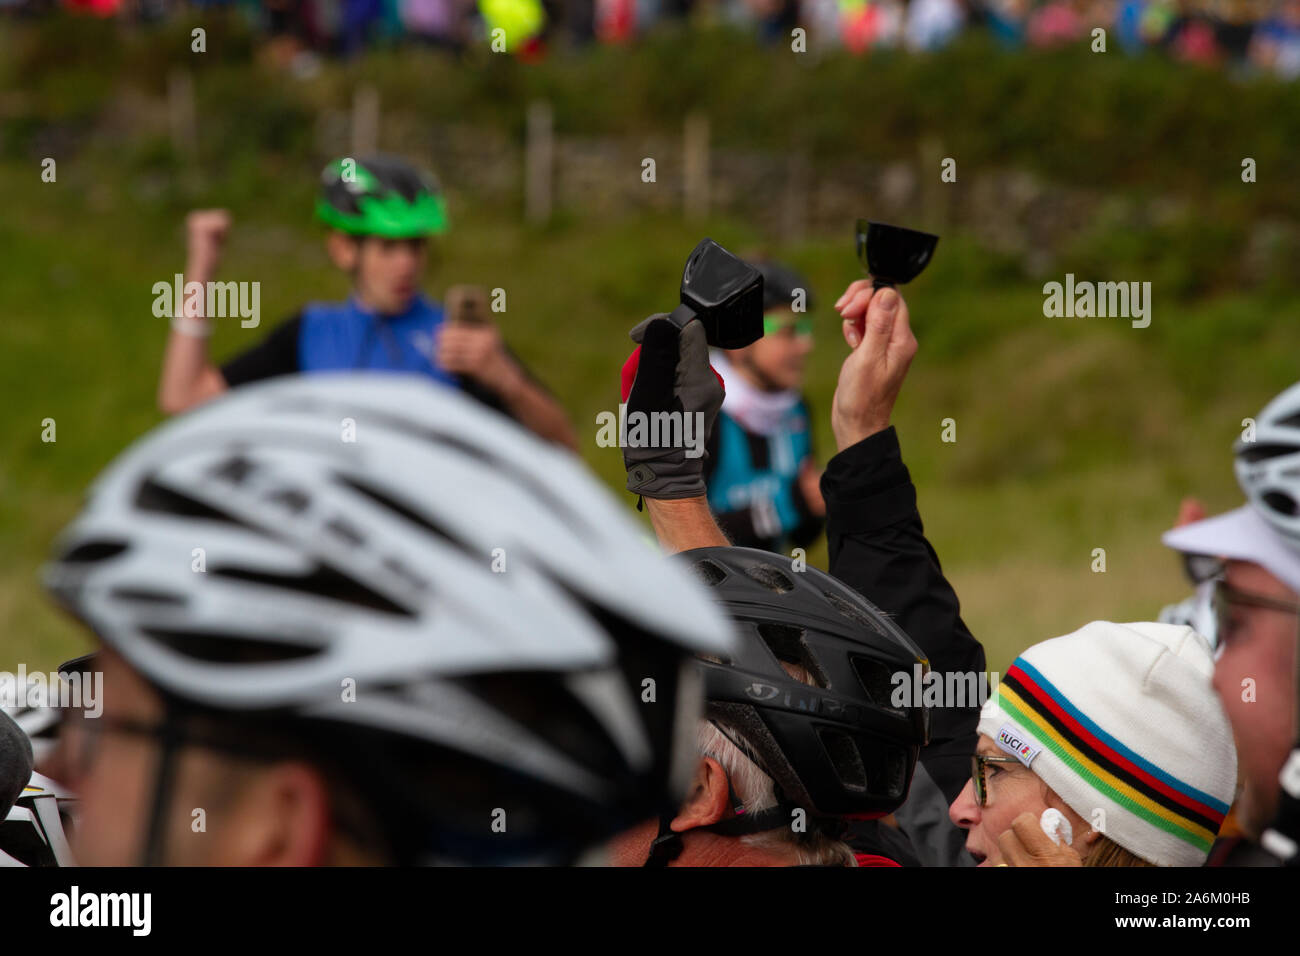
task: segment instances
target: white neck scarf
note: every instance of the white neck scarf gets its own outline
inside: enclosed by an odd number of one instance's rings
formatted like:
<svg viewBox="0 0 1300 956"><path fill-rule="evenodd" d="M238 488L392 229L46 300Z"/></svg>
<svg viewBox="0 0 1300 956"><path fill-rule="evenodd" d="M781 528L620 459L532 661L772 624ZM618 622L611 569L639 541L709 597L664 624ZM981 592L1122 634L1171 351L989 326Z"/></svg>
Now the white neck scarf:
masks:
<svg viewBox="0 0 1300 956"><path fill-rule="evenodd" d="M722 410L738 422L749 432L766 436L775 433L800 399L799 391L793 389L776 392L763 391L752 385L730 361L722 350L714 349L711 353L711 363L725 381L725 395Z"/></svg>

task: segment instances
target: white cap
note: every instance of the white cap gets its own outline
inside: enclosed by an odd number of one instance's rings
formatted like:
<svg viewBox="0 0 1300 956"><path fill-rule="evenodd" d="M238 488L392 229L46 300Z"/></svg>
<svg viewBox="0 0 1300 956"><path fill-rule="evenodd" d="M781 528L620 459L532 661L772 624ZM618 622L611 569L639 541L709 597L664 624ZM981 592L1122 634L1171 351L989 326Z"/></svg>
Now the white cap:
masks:
<svg viewBox="0 0 1300 956"><path fill-rule="evenodd" d="M1300 558L1269 525L1253 506L1245 505L1232 511L1170 530L1161 537L1165 545L1183 553L1200 554L1251 562L1263 567L1293 591L1300 593Z"/></svg>

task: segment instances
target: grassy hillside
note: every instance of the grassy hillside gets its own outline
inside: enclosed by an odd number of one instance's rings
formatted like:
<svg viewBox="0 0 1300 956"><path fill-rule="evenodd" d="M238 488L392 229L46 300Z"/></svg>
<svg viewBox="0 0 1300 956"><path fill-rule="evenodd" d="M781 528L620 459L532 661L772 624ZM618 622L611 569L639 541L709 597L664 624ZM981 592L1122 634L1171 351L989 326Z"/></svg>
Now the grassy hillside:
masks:
<svg viewBox="0 0 1300 956"><path fill-rule="evenodd" d="M830 59L807 67L751 50L720 71L708 37L683 52L662 40L633 55L608 51L528 72L510 63L482 69L404 53L334 70L295 88L238 65L253 55L238 32L200 76L204 153L197 168L180 163L162 137L114 137L136 88L158 96L173 56L155 34L100 42L81 23L63 33L57 59L46 31L13 31L0 37L0 247L4 256L0 300L0 666L48 667L83 648L85 639L48 607L37 588L37 568L90 478L128 442L159 420L153 399L166 328L151 315L152 285L181 268L183 211L193 205L228 204L237 220L222 275L259 280L266 326L308 299L343 297L347 284L326 263L320 233L310 222L312 111L322 102L341 102L360 73L434 117L462 113L519 133L525 99L540 91L557 103L557 124L610 135L646 127L679 128L681 110L706 89L718 142L769 147L806 135L816 158L882 151L883 131L905 139L940 134L983 162L1003 161L1048 172L1057 180L1143 195L1160 188L1197 200L1193 219L1136 232L1101 222L1069 248L1059 270L1154 281L1153 324L1139 331L1120 319L1049 319L1042 316L1042 282L959 234L945 233L933 266L907 294L922 347L896 415L930 535L963 601L967 618L999 670L1025 645L1097 618L1142 619L1185 592L1175 561L1158 541L1183 494L1197 493L1214 509L1237 504L1228 450L1244 418L1297 376L1296 274L1276 269L1246 284L1214 263L1242 249L1243 229L1262 208L1293 226L1295 194L1277 173L1257 194L1231 189L1242 153L1274 162L1298 119L1277 106L1288 90L1269 84L1230 89L1227 78L1145 61L1005 58L965 46L939 58ZM455 281L507 288L506 337L572 410L590 463L615 489L622 485L618 452L595 447L595 415L616 405L618 368L630 347L625 330L648 313L670 306L684 256L704 233L739 251L771 242L746 223L718 220L688 226L673 215L590 221L571 208L544 230L522 226L515 210L483 202L451 185L455 227L426 286L433 295ZM807 271L824 305L861 272L843 235L771 250ZM843 348L834 315L823 306L809 383L823 456L832 449L827 413ZM221 358L265 335L229 323L216 334L213 351ZM57 184L41 183L39 162L53 143L61 157ZM939 441L944 418L957 420L957 442ZM45 418L57 421L57 443L40 441ZM1107 551L1107 573L1090 571L1096 547Z"/></svg>
<svg viewBox="0 0 1300 956"><path fill-rule="evenodd" d="M980 284L962 273L963 262L979 253L954 240L909 295L922 348L897 413L906 454L917 480L929 532L994 663L1004 664L1018 647L1097 617L1140 619L1183 591L1173 560L1157 543L1182 493L1198 492L1216 507L1235 503L1227 450L1241 419L1294 377L1298 332L1292 303L1241 295L1197 303L1155 303L1153 324L1143 331L1113 319L1044 319L1037 285L1001 279ZM86 481L127 442L159 419L152 401L165 330L150 313L151 285L180 267L180 223L120 195L33 185L30 170L7 166L0 177L0 203L14 211L0 227L7 258L0 364L6 425L0 450L0 625L8 659L50 664L81 647L78 635L46 607L35 586L35 570L57 528L72 514ZM510 299L504 326L513 345L550 383L578 420L588 461L617 488L621 465L616 451L595 448L595 413L615 406L617 367L629 348L624 331L646 313L668 305L683 256L702 230L740 248L754 237L732 222L691 231L675 221L644 221L591 229L576 223L536 234L509 220L464 209L430 292L453 280L505 286ZM264 314L284 315L305 298L343 296L346 285L325 263L319 234L292 209L238 208L227 273L261 276ZM811 242L786 253L811 275L825 300L859 273L844 242ZM822 312L810 386L815 408L828 409L842 348L832 316ZM263 333L228 325L218 333L213 350L223 356ZM957 443L940 442L941 419L957 419ZM1096 546L1107 549L1108 573L1089 571ZM58 443L41 443L41 421L56 419ZM832 447L827 421L818 423L821 448Z"/></svg>

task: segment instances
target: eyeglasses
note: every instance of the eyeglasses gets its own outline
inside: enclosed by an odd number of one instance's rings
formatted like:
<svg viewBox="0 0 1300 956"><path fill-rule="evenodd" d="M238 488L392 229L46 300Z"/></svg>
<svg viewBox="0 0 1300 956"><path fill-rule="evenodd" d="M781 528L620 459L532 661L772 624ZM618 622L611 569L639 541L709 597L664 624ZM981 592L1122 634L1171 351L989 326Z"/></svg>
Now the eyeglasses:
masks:
<svg viewBox="0 0 1300 956"><path fill-rule="evenodd" d="M1237 590L1228 585L1226 580L1220 579L1215 582L1213 596L1213 607L1215 615L1217 641L1220 647L1227 646L1240 630L1240 624L1232 612L1233 607L1249 607L1280 612L1295 616L1300 616L1300 603L1293 602Z"/></svg>
<svg viewBox="0 0 1300 956"><path fill-rule="evenodd" d="M792 319L788 316L778 313L769 313L764 315L764 335L788 335L811 336L813 332L813 323L811 318L807 317Z"/></svg>
<svg viewBox="0 0 1300 956"><path fill-rule="evenodd" d="M64 773L73 775L72 783L88 774L94 765L105 732L155 741L170 741L174 744L202 747L247 761L272 761L281 756L273 744L263 745L256 739L233 728L226 735L217 731L188 725L188 721L179 716L165 722L154 723L130 718L107 716L90 717L75 708L67 708L60 715L58 729L59 740L58 751L60 768Z"/></svg>
<svg viewBox="0 0 1300 956"><path fill-rule="evenodd" d="M58 728L58 754L61 770L71 778L68 782L72 783L85 777L93 767L104 733L110 732L150 739L159 739L163 733L163 725L103 715L91 717L74 708L67 708L60 713Z"/></svg>
<svg viewBox="0 0 1300 956"><path fill-rule="evenodd" d="M989 803L989 794L986 774L987 764L1011 764L1022 765L1018 758L1010 756L989 756L976 753L971 756L971 774L978 803L981 808L987 807Z"/></svg>
<svg viewBox="0 0 1300 956"><path fill-rule="evenodd" d="M153 723L130 718L106 716L89 717L79 710L68 707L60 713L58 729L59 739L57 754L59 775L75 775L65 781L74 786L93 768L103 736L108 732L161 742L175 746L201 747L248 764L271 764L297 756L315 762L307 750L290 746L283 739L263 738L234 726L227 728L196 726L185 715L173 714L164 722ZM333 809L333 825L363 845L375 845L381 840L370 821L347 803L337 803Z"/></svg>

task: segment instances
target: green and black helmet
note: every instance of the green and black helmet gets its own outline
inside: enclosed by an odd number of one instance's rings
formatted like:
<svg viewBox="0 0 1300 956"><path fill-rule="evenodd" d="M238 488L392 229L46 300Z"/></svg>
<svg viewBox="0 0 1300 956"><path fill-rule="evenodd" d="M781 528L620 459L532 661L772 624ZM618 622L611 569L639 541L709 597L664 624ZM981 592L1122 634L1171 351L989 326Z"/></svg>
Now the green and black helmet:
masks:
<svg viewBox="0 0 1300 956"><path fill-rule="evenodd" d="M414 238L444 233L447 227L446 207L440 188L435 180L401 159L387 156L376 156L363 159L341 158L329 164L322 173L321 191L315 208L318 218L332 228L357 236L376 236L395 239Z"/></svg>

